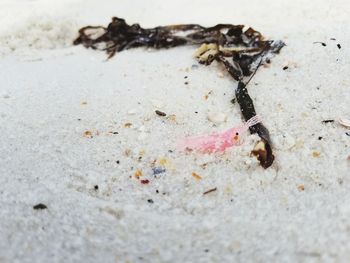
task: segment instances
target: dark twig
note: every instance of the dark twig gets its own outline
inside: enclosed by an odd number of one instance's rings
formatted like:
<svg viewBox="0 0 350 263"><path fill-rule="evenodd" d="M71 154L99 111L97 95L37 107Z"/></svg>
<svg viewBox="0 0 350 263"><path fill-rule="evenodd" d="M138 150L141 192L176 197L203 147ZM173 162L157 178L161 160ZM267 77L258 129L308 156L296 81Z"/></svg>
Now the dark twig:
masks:
<svg viewBox="0 0 350 263"><path fill-rule="evenodd" d="M216 186L215 188L213 188L204 192L203 195L204 195L208 194L217 190Z"/></svg>

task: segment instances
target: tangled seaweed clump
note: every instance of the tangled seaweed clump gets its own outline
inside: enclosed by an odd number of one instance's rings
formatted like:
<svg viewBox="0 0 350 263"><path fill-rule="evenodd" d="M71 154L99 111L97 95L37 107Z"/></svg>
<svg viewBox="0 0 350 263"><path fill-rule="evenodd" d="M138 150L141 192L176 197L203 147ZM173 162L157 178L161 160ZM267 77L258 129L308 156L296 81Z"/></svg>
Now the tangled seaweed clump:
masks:
<svg viewBox="0 0 350 263"><path fill-rule="evenodd" d="M265 40L261 33L250 27L244 31L244 25L220 24L210 27L206 27L196 24L184 24L164 26L160 26L153 28L143 28L138 24L128 25L123 18L112 17L112 21L107 27L99 26L87 26L80 29L78 38L74 42L75 45L81 44L87 48L95 49L105 51L110 59L118 52L128 49L140 47L146 47L158 49L172 48L178 46L190 45L199 46L195 53L195 56L200 64L209 65L214 61L223 64L228 72L238 83L235 93L236 100L240 107L243 118L246 121L256 115L256 113L253 102L248 93L247 85L260 65L270 63L270 59L282 49L286 45L281 41ZM256 133L260 136L261 140L259 151L253 151L264 168L271 166L274 160L274 156L272 152L272 144L268 130L261 122L249 128L251 133Z"/></svg>

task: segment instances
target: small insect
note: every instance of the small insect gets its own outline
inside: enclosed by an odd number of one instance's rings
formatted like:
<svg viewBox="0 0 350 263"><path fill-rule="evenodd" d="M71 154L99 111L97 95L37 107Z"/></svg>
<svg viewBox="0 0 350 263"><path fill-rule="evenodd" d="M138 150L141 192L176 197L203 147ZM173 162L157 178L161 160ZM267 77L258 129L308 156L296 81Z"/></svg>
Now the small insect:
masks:
<svg viewBox="0 0 350 263"><path fill-rule="evenodd" d="M215 133L208 135L203 135L199 136L189 137L182 139L178 142L177 147L179 151L197 151L203 153L223 152L228 148L237 145L241 145L240 136L247 131L250 127L255 125L261 122L260 116L256 115L248 120L248 121L241 126L232 128L228 130L224 131L220 133Z"/></svg>

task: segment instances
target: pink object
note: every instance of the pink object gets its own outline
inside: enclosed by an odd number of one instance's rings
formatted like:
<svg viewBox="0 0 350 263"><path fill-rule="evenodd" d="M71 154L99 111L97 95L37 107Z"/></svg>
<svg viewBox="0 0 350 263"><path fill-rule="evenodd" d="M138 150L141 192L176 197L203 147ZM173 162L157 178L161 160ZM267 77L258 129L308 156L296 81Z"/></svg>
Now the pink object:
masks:
<svg viewBox="0 0 350 263"><path fill-rule="evenodd" d="M261 118L257 115L250 119L245 123L241 126L227 130L223 132L219 133L214 133L209 135L205 135L190 137L185 138L179 141L177 145L178 150L183 151L187 150L192 151L190 150L198 151L203 153L222 152L228 148L240 144L240 135L247 131L250 127L255 125L260 122L261 122Z"/></svg>

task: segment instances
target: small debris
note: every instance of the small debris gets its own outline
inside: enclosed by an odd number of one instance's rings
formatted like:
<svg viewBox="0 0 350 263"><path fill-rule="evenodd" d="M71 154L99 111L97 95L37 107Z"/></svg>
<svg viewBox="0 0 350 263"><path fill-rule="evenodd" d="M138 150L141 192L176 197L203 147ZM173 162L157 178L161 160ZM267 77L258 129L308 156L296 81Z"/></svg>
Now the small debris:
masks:
<svg viewBox="0 0 350 263"><path fill-rule="evenodd" d="M316 151L315 151L312 153L313 157L317 158L320 157L321 153Z"/></svg>
<svg viewBox="0 0 350 263"><path fill-rule="evenodd" d="M204 192L203 195L204 195L208 194L217 190L216 186L215 188L213 188Z"/></svg>
<svg viewBox="0 0 350 263"><path fill-rule="evenodd" d="M167 172L166 171L166 169L159 167L154 167L152 168L153 174L153 175L157 175L163 173Z"/></svg>
<svg viewBox="0 0 350 263"><path fill-rule="evenodd" d="M149 203L153 203L155 202L151 199L148 199L147 202Z"/></svg>
<svg viewBox="0 0 350 263"><path fill-rule="evenodd" d="M92 133L91 131L85 131L83 135L84 137L89 138L93 138Z"/></svg>
<svg viewBox="0 0 350 263"><path fill-rule="evenodd" d="M32 207L34 208L32 209L39 210L47 209L47 206L41 203L38 204Z"/></svg>
<svg viewBox="0 0 350 263"><path fill-rule="evenodd" d="M118 160L115 162L118 164L120 164L120 161Z"/></svg>
<svg viewBox="0 0 350 263"><path fill-rule="evenodd" d="M183 83L186 85L188 85L190 83L186 81L186 82Z"/></svg>
<svg viewBox="0 0 350 263"><path fill-rule="evenodd" d="M209 121L214 122L212 123L219 124L225 122L227 119L227 115L223 113L217 112L219 113L209 113L207 117Z"/></svg>
<svg viewBox="0 0 350 263"><path fill-rule="evenodd" d="M125 123L124 126L126 128L130 128L132 125L132 123Z"/></svg>
<svg viewBox="0 0 350 263"><path fill-rule="evenodd" d="M348 132L344 133L348 136L350 136L350 132Z"/></svg>
<svg viewBox="0 0 350 263"><path fill-rule="evenodd" d="M323 120L322 123L332 123L335 121L333 119L329 119L327 120Z"/></svg>
<svg viewBox="0 0 350 263"><path fill-rule="evenodd" d="M149 184L150 181L147 179L143 179L145 180L141 180L141 184Z"/></svg>
<svg viewBox="0 0 350 263"><path fill-rule="evenodd" d="M166 116L166 113L162 112L163 111L156 110L155 113L160 116Z"/></svg>
<svg viewBox="0 0 350 263"><path fill-rule="evenodd" d="M81 102L81 105L87 105L87 103L88 102L85 101Z"/></svg>
<svg viewBox="0 0 350 263"><path fill-rule="evenodd" d="M350 120L349 119L341 118L339 119L339 123L345 127L349 128L350 126Z"/></svg>
<svg viewBox="0 0 350 263"><path fill-rule="evenodd" d="M204 43L195 51L194 56L195 57L197 58L199 63L204 64L209 64L214 60L215 56L219 54L219 48L217 44L216 43L212 43L208 44Z"/></svg>
<svg viewBox="0 0 350 263"><path fill-rule="evenodd" d="M108 133L116 135L120 133L116 132L111 131Z"/></svg>
<svg viewBox="0 0 350 263"><path fill-rule="evenodd" d="M138 179L142 176L142 172L140 170L136 170L135 174L134 172L134 177Z"/></svg>
<svg viewBox="0 0 350 263"><path fill-rule="evenodd" d="M99 188L98 184L97 186L96 184L94 187L95 190L98 190Z"/></svg>
<svg viewBox="0 0 350 263"><path fill-rule="evenodd" d="M322 140L323 138L324 137L320 136L319 135L318 140Z"/></svg>
<svg viewBox="0 0 350 263"><path fill-rule="evenodd" d="M192 176L197 180L201 180L203 178L201 176L194 172L192 172Z"/></svg>
<svg viewBox="0 0 350 263"><path fill-rule="evenodd" d="M305 187L302 183L301 185L297 185L299 186L297 187L299 191L304 191L305 189Z"/></svg>
<svg viewBox="0 0 350 263"><path fill-rule="evenodd" d="M204 163L199 166L204 170L205 170L208 164L209 163Z"/></svg>
<svg viewBox="0 0 350 263"><path fill-rule="evenodd" d="M208 100L210 94L211 96L212 92L213 91L209 91L204 97L205 100Z"/></svg>
<svg viewBox="0 0 350 263"><path fill-rule="evenodd" d="M164 166L168 165L168 160L165 158L160 158L158 162L160 166L166 167Z"/></svg>
<svg viewBox="0 0 350 263"><path fill-rule="evenodd" d="M235 104L236 103L236 99L234 97L230 102L233 104Z"/></svg>
<svg viewBox="0 0 350 263"><path fill-rule="evenodd" d="M318 43L322 45L322 46L326 46L326 43L322 42L313 42L314 44Z"/></svg>
<svg viewBox="0 0 350 263"><path fill-rule="evenodd" d="M260 163L265 169L270 166L268 164L270 163L269 156L270 156L269 151L271 154L271 150L270 147L265 141L261 140L256 144L254 148L251 152L252 155L256 156ZM274 157L273 154L271 157L273 162Z"/></svg>
<svg viewBox="0 0 350 263"><path fill-rule="evenodd" d="M283 70L287 70L288 68L288 66L284 66L283 69Z"/></svg>
<svg viewBox="0 0 350 263"><path fill-rule="evenodd" d="M341 45L338 43L337 45L338 49L341 49Z"/></svg>
<svg viewBox="0 0 350 263"><path fill-rule="evenodd" d="M171 114L173 115L169 115L167 118L167 119L176 123L177 123L176 116L175 114Z"/></svg>

